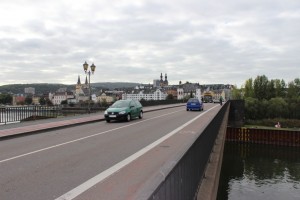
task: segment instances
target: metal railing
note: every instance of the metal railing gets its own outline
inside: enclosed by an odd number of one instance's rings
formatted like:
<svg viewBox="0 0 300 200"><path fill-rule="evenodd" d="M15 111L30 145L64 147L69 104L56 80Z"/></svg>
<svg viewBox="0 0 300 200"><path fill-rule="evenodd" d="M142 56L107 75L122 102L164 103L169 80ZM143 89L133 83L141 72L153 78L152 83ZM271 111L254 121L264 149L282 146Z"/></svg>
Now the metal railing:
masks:
<svg viewBox="0 0 300 200"><path fill-rule="evenodd" d="M198 187L204 175L207 164L214 145L215 140L218 134L228 106L230 105L228 101L221 109L219 112L196 140L171 171L152 194L148 199L151 200L191 200L196 199Z"/></svg>
<svg viewBox="0 0 300 200"><path fill-rule="evenodd" d="M17 122L29 120L34 120L48 118L56 118L61 112L61 107L59 106L10 106L8 107L1 107L0 110L0 124L4 124Z"/></svg>

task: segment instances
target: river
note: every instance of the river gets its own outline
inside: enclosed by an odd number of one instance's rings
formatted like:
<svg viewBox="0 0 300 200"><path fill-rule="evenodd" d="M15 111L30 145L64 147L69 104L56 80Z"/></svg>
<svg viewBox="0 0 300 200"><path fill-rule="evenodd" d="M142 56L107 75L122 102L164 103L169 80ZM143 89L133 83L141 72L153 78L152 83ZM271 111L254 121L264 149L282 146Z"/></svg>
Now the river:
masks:
<svg viewBox="0 0 300 200"><path fill-rule="evenodd" d="M224 150L223 160L218 193L217 200L288 200L300 200L300 148L294 147L287 147L267 145L241 144L226 142Z"/></svg>

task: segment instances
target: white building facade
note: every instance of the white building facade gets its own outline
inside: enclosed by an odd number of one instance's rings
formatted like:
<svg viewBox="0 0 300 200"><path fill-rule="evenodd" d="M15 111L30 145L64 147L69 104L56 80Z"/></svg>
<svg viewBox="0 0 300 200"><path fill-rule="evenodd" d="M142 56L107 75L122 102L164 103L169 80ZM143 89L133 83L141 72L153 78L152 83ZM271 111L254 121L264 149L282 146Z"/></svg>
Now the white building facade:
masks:
<svg viewBox="0 0 300 200"><path fill-rule="evenodd" d="M148 100L165 100L167 96L167 94L163 92L159 89L158 89L152 93L145 93L142 91L138 92L140 93L132 94L128 94L126 93L122 94L122 99L131 99L140 101L141 99Z"/></svg>
<svg viewBox="0 0 300 200"><path fill-rule="evenodd" d="M178 89L177 87L177 99L180 100L184 99L185 96L189 96L191 93L191 91L185 91L184 88L179 87ZM200 100L201 100L202 95L201 90L200 88L196 88L196 89L192 91L192 93L194 96L196 98Z"/></svg>
<svg viewBox="0 0 300 200"><path fill-rule="evenodd" d="M35 88L31 87L27 87L29 88L24 88L24 93L26 94L30 94L34 95L35 93Z"/></svg>
<svg viewBox="0 0 300 200"><path fill-rule="evenodd" d="M70 99L74 99L75 97L73 93L71 92L57 92L53 94L51 93L49 93L49 98L53 104L54 105L60 105L62 101L64 101Z"/></svg>

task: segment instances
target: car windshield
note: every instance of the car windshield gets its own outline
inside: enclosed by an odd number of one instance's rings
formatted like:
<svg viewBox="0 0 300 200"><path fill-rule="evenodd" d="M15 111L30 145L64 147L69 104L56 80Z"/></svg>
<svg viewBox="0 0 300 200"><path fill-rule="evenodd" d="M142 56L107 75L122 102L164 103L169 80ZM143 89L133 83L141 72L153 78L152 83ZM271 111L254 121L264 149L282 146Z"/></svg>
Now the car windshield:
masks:
<svg viewBox="0 0 300 200"><path fill-rule="evenodd" d="M129 101L118 101L116 102L110 107L115 108L119 108L128 107L129 105Z"/></svg>

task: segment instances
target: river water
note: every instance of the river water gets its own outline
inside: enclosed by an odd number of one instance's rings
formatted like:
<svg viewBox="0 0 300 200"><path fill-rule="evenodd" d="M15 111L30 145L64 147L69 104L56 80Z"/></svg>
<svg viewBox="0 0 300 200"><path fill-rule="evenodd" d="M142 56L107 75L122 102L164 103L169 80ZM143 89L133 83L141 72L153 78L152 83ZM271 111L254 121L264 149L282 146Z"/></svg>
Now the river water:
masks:
<svg viewBox="0 0 300 200"><path fill-rule="evenodd" d="M222 168L220 178L217 200L296 200L300 200L300 148L294 147L281 147L269 145L245 144L241 144L226 142L224 149Z"/></svg>

